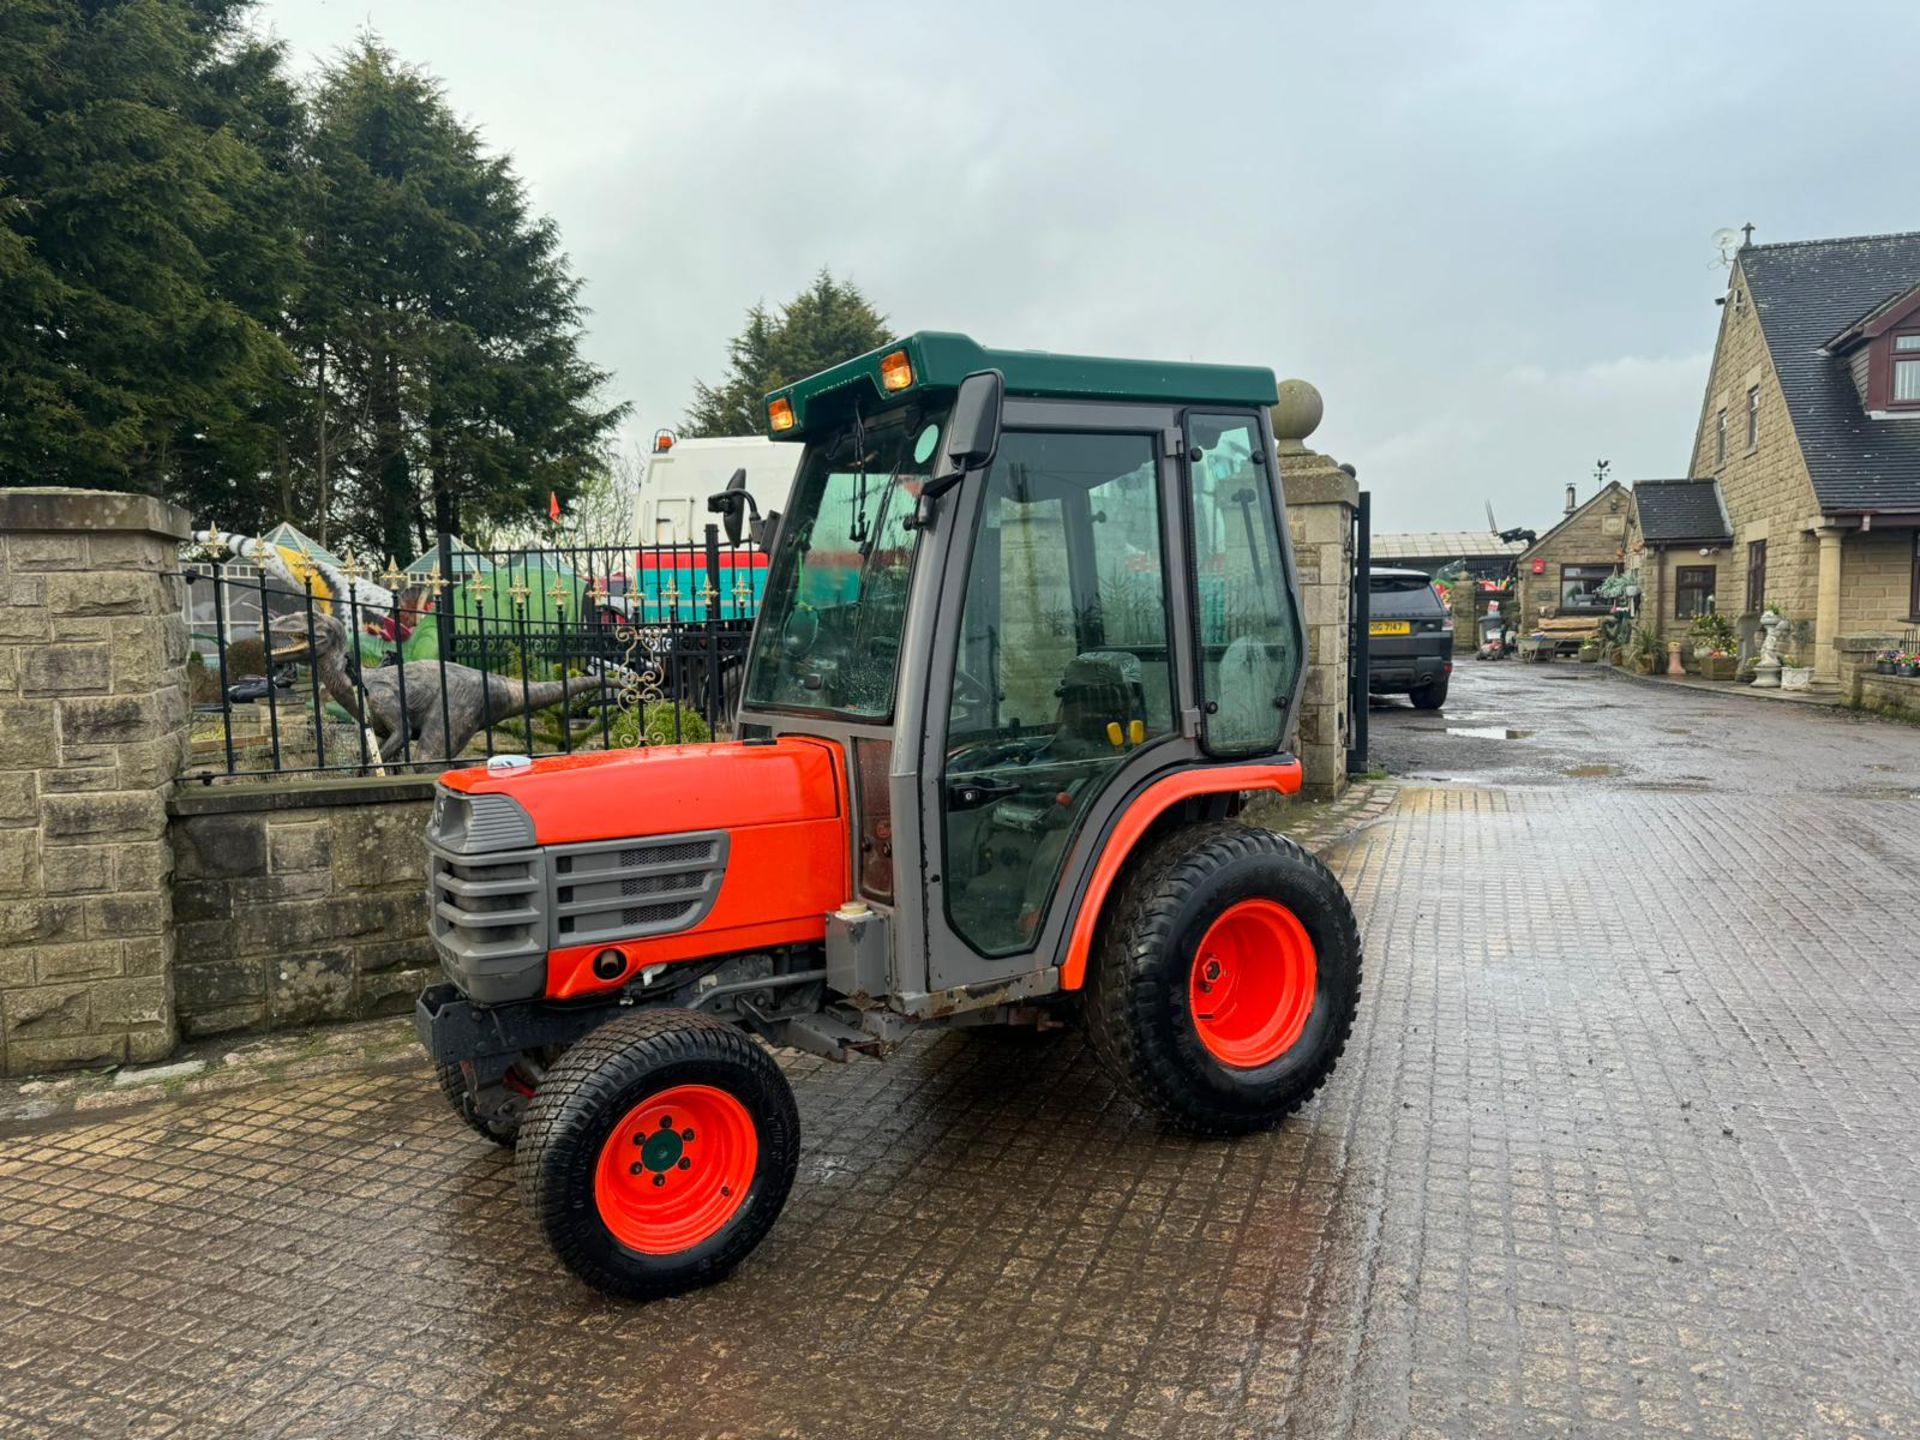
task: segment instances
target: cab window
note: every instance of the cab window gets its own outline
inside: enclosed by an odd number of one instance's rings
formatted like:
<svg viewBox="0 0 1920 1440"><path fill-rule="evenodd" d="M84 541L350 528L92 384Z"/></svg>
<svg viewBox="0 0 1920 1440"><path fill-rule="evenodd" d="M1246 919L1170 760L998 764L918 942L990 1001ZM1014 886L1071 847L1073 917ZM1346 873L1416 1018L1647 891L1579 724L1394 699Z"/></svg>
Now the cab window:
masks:
<svg viewBox="0 0 1920 1440"><path fill-rule="evenodd" d="M1285 730L1285 705L1296 689L1303 649L1300 619L1293 606L1285 570L1273 486L1265 463L1259 422L1253 415L1197 414L1189 415L1189 492L1196 576L1204 739L1212 753L1256 753L1277 750Z"/></svg>
<svg viewBox="0 0 1920 1440"><path fill-rule="evenodd" d="M984 953L1012 953L1032 946L1050 906L1067 847L1093 800L1132 754L1173 732L1173 696L1158 482L1153 441L1141 435L1011 432L1004 436L982 498L970 566L952 689L943 791L950 919L956 931Z"/></svg>

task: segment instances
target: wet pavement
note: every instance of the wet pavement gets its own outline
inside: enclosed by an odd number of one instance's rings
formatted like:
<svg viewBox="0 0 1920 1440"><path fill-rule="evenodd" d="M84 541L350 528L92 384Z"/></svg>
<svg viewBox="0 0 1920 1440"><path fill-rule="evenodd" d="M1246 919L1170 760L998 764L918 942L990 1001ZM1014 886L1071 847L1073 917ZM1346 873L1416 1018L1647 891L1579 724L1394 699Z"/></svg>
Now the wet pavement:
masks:
<svg viewBox="0 0 1920 1440"><path fill-rule="evenodd" d="M17 1128L0 1138L0 1434L111 1436L924 1436L1920 1435L1920 940L1920 730L1830 712L1655 689L1569 667L1467 666L1446 712L1375 711L1375 755L1411 776L1392 811L1331 854L1360 912L1369 955L1360 1026L1328 1090L1276 1135L1223 1144L1170 1137L1117 1098L1073 1037L928 1036L884 1064L792 1061L807 1146L791 1205L765 1247L722 1287L648 1308L605 1302L566 1280L530 1238L505 1157L458 1126L415 1062Z"/></svg>

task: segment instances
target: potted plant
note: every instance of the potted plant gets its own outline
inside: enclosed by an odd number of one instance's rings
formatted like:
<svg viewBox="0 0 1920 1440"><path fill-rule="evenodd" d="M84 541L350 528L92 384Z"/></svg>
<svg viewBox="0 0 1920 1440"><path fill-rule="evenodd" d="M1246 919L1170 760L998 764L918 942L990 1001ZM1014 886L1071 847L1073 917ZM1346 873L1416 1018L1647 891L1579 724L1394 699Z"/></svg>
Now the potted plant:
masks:
<svg viewBox="0 0 1920 1440"><path fill-rule="evenodd" d="M1896 659L1895 672L1898 676L1911 678L1920 672L1920 651L1914 651L1897 654Z"/></svg>
<svg viewBox="0 0 1920 1440"><path fill-rule="evenodd" d="M1884 675L1895 674L1900 652L1893 650L1878 651L1876 658L1876 673Z"/></svg>
<svg viewBox="0 0 1920 1440"><path fill-rule="evenodd" d="M1581 663L1591 664L1597 662L1601 655L1601 648L1597 639L1589 638L1581 643L1578 653L1578 658Z"/></svg>
<svg viewBox="0 0 1920 1440"><path fill-rule="evenodd" d="M1738 664L1737 656L1727 649L1712 649L1701 662L1701 675L1708 680L1727 681L1735 680Z"/></svg>
<svg viewBox="0 0 1920 1440"><path fill-rule="evenodd" d="M1780 688L1784 690L1804 690L1809 689L1813 672L1812 666L1801 664L1797 653L1790 651L1781 655Z"/></svg>

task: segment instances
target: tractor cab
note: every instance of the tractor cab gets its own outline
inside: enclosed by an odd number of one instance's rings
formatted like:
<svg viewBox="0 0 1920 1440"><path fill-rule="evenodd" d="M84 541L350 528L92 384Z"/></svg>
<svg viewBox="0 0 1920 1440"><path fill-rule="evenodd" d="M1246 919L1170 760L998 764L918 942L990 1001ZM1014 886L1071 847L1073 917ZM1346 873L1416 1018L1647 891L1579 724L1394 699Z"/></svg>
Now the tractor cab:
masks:
<svg viewBox="0 0 1920 1440"><path fill-rule="evenodd" d="M1302 673L1303 641L1267 408L1276 396L1271 371L1208 365L1150 364L981 348L961 335L920 334L769 396L769 435L804 447L788 512L780 521L738 721L744 737L813 736L843 746L850 773L854 888L890 927L888 994L908 1014L956 1003L951 992L982 984L1025 992L1055 988L1099 844L1132 797L1154 777L1200 766L1284 763Z"/></svg>
<svg viewBox="0 0 1920 1440"><path fill-rule="evenodd" d="M1361 948L1351 909L1334 876L1288 839L1236 820L1248 795L1300 787L1290 743L1304 672L1303 628L1269 416L1277 385L1266 368L1128 361L984 348L960 335L920 332L767 396L768 437L800 449L785 514L760 514L739 477L709 502L736 540L747 525L771 557L731 741L560 757L443 775L428 836L431 931L447 980L422 996L416 1021L449 1102L476 1131L516 1151L521 1184L558 1259L589 1283L622 1296L670 1294L724 1275L773 1225L797 1168L797 1113L784 1071L750 1036L836 1058L883 1053L919 1025L1080 1024L1091 1050L1129 1096L1183 1130L1226 1136L1276 1125L1331 1074L1357 1007Z"/></svg>

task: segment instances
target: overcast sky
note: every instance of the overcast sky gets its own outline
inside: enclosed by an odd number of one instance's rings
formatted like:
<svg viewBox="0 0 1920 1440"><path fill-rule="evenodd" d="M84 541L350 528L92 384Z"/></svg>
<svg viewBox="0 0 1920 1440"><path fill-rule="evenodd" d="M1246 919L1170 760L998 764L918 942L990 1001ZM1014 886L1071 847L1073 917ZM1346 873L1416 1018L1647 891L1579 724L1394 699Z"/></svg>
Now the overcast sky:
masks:
<svg viewBox="0 0 1920 1440"><path fill-rule="evenodd" d="M1724 283L1712 232L1752 220L1758 242L1920 228L1911 182L1920 6L1796 3L1212 4L672 4L619 0L266 0L260 16L306 70L370 25L404 57L439 76L455 108L514 160L587 281L588 351L635 407L634 436L679 419L696 377L715 379L748 304L790 298L823 264L858 283L899 329L958 329L989 345L1264 364L1319 386L1328 412L1314 445L1357 466L1381 531L1481 527L1489 499L1502 526L1550 523L1571 480L1587 495L1599 456L1623 479L1684 474Z"/></svg>

